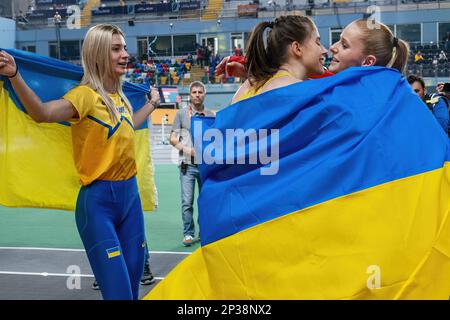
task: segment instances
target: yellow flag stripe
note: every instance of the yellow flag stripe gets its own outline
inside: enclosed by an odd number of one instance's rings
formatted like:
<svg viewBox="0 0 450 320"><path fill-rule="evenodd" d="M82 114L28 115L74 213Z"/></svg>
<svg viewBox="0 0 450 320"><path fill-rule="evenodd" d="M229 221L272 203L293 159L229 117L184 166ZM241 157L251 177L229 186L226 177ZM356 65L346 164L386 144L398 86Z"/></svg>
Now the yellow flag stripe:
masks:
<svg viewBox="0 0 450 320"><path fill-rule="evenodd" d="M199 249L179 265L154 289L147 295L145 299L447 299L450 295L450 228L448 216L450 209L450 165L446 163L443 168L383 184L319 204L281 217L253 227Z"/></svg>

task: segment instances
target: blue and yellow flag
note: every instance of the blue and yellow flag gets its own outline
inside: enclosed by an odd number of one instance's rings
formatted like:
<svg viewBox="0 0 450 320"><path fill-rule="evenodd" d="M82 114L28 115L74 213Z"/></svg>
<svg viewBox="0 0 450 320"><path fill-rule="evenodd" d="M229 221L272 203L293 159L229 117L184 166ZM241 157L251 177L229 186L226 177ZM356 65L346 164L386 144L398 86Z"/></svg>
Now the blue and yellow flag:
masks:
<svg viewBox="0 0 450 320"><path fill-rule="evenodd" d="M380 67L351 68L333 77L303 82L267 92L235 104L217 113L217 119L195 120L193 124L197 159L202 161L200 168L203 185L198 201L202 247L179 264L146 298L151 299L448 299L450 295L450 154L449 141L437 122L400 74L392 69Z"/></svg>
<svg viewBox="0 0 450 320"><path fill-rule="evenodd" d="M0 76L0 204L5 206L18 207L41 207L74 210L77 196L80 188L79 177L75 168L72 151L71 129L69 123L36 123L26 113L7 78ZM55 59L17 50L5 50L13 55L25 81L44 102L55 99L60 99L65 93L78 84L82 76L82 68ZM144 210L154 210L155 198L153 175L150 152L149 128L145 124L136 131L136 158L138 169L138 184ZM148 88L128 83L124 83L124 92L129 99L135 111L144 105Z"/></svg>

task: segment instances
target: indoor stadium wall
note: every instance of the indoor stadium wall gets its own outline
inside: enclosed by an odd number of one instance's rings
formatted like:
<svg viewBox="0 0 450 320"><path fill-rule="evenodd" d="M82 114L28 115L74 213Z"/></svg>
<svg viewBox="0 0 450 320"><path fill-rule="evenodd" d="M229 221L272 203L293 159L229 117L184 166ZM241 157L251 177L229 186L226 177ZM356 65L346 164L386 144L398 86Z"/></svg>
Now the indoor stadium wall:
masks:
<svg viewBox="0 0 450 320"><path fill-rule="evenodd" d="M219 43L220 49L226 52L231 51L231 47L230 34L236 32L248 32L259 22L268 19L249 18L229 18L222 19L220 25L215 21L170 20L164 21L157 21L153 23L137 23L133 26L129 26L127 23L121 22L116 23L125 31L127 38L127 43L130 53L137 53L137 37L187 34L196 34L198 40L203 36L223 34L221 39L223 43ZM441 9L439 10L430 10L387 12L381 13L381 20L386 24L422 24L422 42L438 41L437 22L450 22L450 9ZM23 44L36 43L36 52L44 55L48 55L48 43L56 40L55 32L54 28L46 28L41 29L23 30L17 30L17 47L20 48ZM333 15L322 15L313 17L319 29L324 46L330 46L330 28L338 28L344 26L354 20L362 17L362 14L340 14L339 16ZM77 29L71 30L64 28L61 31L61 40L82 40L88 28ZM172 22L174 27L169 27Z"/></svg>
<svg viewBox="0 0 450 320"><path fill-rule="evenodd" d="M0 38L1 40L0 47L4 49L14 48L15 47L15 43L16 33L15 23L13 20L0 17Z"/></svg>

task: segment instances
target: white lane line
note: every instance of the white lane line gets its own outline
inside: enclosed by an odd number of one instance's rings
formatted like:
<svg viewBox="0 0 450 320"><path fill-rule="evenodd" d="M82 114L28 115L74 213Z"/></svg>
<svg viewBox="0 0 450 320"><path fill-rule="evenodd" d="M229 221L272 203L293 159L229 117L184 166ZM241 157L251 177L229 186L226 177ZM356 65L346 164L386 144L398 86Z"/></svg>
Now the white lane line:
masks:
<svg viewBox="0 0 450 320"><path fill-rule="evenodd" d="M86 250L82 249L78 249L58 248L49 248L29 247L0 247L0 250L27 250L48 251L56 251L77 252L83 252ZM190 252L181 252L161 251L149 251L150 254L166 254L185 255L189 255L192 253Z"/></svg>
<svg viewBox="0 0 450 320"><path fill-rule="evenodd" d="M0 271L0 275L22 275L39 276L48 277L46 276L66 277L79 277L94 278L94 275L86 274L73 274L65 273L67 274L62 273L58 273L38 272L25 272L5 271ZM163 277L153 277L157 280L162 280L165 278Z"/></svg>
<svg viewBox="0 0 450 320"><path fill-rule="evenodd" d="M38 276L42 276L46 277L48 276L67 277L87 277L91 278L95 277L93 275L85 274L63 274L59 273L37 272L24 272L4 271L0 271L0 275L25 275Z"/></svg>

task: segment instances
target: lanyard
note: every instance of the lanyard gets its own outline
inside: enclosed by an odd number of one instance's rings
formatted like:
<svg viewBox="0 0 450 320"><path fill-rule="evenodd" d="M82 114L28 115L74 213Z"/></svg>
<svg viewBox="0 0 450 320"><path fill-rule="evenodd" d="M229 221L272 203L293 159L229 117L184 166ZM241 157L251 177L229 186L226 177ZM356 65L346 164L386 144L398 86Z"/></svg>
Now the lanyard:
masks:
<svg viewBox="0 0 450 320"><path fill-rule="evenodd" d="M190 122L192 114L192 107L193 106L189 105L188 110L188 114L189 122ZM206 113L204 112L195 112L198 113L203 113L201 114L206 115Z"/></svg>

